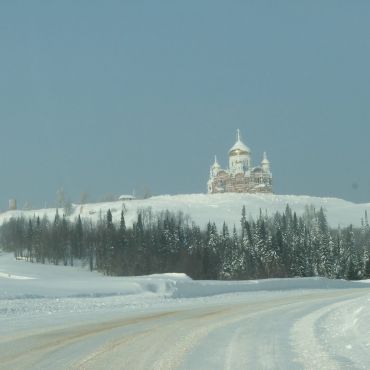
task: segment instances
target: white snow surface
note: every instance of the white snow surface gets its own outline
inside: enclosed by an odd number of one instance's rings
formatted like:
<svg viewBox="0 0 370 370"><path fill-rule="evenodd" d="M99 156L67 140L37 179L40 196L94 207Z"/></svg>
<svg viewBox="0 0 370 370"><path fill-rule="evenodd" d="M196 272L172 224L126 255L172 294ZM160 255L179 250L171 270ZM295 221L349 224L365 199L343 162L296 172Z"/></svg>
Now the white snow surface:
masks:
<svg viewBox="0 0 370 370"><path fill-rule="evenodd" d="M368 310L370 299L369 280L361 283L319 278L271 279L251 281L194 281L185 275L177 273L132 277L109 277L82 267L43 265L15 259L12 254L0 252L0 369L102 369L189 369L284 369L368 369L370 365L370 315Z"/></svg>
<svg viewBox="0 0 370 370"><path fill-rule="evenodd" d="M356 288L367 288L367 285L343 280L331 280L319 277L305 278L290 278L238 281L193 280L182 273L172 273L130 277L119 277L105 276L96 271L91 272L84 266L75 267L59 265L31 263L25 260L16 260L12 253L2 253L0 257L0 300L43 298L73 298L96 297L129 296L136 296L136 301L143 297L158 298L188 298L203 297L240 292L273 291L279 291L301 289L333 289Z"/></svg>
<svg viewBox="0 0 370 370"><path fill-rule="evenodd" d="M83 218L89 218L96 222L101 217L105 217L106 212L111 209L114 221L118 222L121 211L125 206L126 212L125 217L127 225L131 225L137 218L137 211L150 208L154 214L167 210L174 212L182 211L185 215L189 215L196 224L203 228L210 221L214 222L220 227L225 220L230 226L235 225L239 228L242 206L246 205L247 217L251 216L257 218L261 210L272 216L276 211L283 212L287 204L298 214L302 214L306 206L313 206L317 209L323 207L326 211L330 225L334 227L360 224L366 210L370 213L370 203L358 204L336 198L289 195L223 193L225 194L200 194L178 195L163 195L141 200L121 201L80 205L73 205L73 211L69 218L73 221L79 214ZM29 217L38 216L42 217L46 215L50 220L54 217L56 208L27 211L8 211L0 214L0 224L12 217L22 216Z"/></svg>

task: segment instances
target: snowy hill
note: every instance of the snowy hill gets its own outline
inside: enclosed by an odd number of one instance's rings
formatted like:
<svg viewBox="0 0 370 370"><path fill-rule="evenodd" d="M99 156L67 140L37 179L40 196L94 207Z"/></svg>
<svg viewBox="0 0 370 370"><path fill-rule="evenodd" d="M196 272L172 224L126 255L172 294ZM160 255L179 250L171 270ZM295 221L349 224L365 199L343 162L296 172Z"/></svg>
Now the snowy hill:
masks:
<svg viewBox="0 0 370 370"><path fill-rule="evenodd" d="M225 221L231 226L235 224L238 228L240 222L242 205L246 205L247 216L258 217L260 210L271 215L278 211L282 212L288 203L297 214L302 214L306 206L312 205L317 209L322 207L326 210L330 226L337 227L338 225L345 226L352 224L359 226L366 210L370 213L370 203L362 204L357 204L337 198L329 198L291 195L257 194L243 194L229 193L227 194L214 194L164 195L142 200L120 201L79 205L74 205L72 214L68 217L73 220L80 214L82 218L90 218L95 221L106 214L107 210L111 209L114 220L118 222L123 205L126 210L126 222L129 226L135 221L139 210L150 208L155 213L166 210L174 212L181 211L185 214L190 216L193 221L203 228L210 219L219 226ZM11 217L23 216L28 217L38 216L42 217L45 215L52 219L55 213L55 208L26 211L8 211L0 214L0 224Z"/></svg>

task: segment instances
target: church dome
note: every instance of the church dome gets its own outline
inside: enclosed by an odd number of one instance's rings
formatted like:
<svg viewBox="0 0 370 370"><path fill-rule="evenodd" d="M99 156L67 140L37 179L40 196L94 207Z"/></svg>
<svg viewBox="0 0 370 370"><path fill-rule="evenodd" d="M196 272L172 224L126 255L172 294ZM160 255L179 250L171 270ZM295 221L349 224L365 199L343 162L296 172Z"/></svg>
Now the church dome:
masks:
<svg viewBox="0 0 370 370"><path fill-rule="evenodd" d="M237 140L233 147L229 150L229 156L248 155L252 152L250 150L241 140L240 136L240 132L238 129L237 131Z"/></svg>
<svg viewBox="0 0 370 370"><path fill-rule="evenodd" d="M263 164L261 165L269 165L270 163L271 162L267 159L267 155L265 151L263 154L263 159L261 163Z"/></svg>
<svg viewBox="0 0 370 370"><path fill-rule="evenodd" d="M215 156L214 164L212 166L213 169L221 169L221 167L217 160L217 157Z"/></svg>

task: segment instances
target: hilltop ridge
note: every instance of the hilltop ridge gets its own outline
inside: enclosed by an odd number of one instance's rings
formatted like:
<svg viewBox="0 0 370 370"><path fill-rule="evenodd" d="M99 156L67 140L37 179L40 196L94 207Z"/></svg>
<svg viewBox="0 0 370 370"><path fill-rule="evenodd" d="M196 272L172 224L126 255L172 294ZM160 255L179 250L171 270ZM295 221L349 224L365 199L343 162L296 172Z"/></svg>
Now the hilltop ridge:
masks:
<svg viewBox="0 0 370 370"><path fill-rule="evenodd" d="M215 222L219 227L225 220L230 226L234 225L238 226L241 216L241 208L245 205L248 217L258 217L260 210L271 215L278 211L282 212L288 204L298 214L302 214L307 206L312 206L317 209L324 207L331 227L344 226L351 224L359 226L366 210L370 214L370 203L357 204L337 198L288 195L229 193L222 194L196 194L162 195L140 200L106 202L102 203L91 203L82 205L74 204L72 208L72 212L68 217L72 220L80 215L84 219L89 218L96 221L110 209L115 221L119 220L121 210L125 208L125 217L127 225L131 225L136 219L138 210L150 208L154 214L161 211L182 212L187 215L197 224L202 227L210 221ZM39 216L53 219L57 208L48 208L36 210L22 210L8 211L0 214L0 224L12 217L22 216L27 217Z"/></svg>

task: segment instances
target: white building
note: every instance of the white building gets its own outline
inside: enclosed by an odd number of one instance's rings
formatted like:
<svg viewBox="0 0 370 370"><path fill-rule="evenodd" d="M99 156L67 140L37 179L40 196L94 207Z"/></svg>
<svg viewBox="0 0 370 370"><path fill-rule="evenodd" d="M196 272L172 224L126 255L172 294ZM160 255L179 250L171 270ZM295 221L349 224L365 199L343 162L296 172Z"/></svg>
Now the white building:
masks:
<svg viewBox="0 0 370 370"><path fill-rule="evenodd" d="M236 142L229 151L229 169L222 169L218 162L216 156L214 164L210 167L210 177L207 185L208 189L208 193L221 193L228 192L251 193L272 193L272 175L270 169L270 163L265 152L260 166L253 167L252 162L252 154L250 149L242 141L239 129L238 128Z"/></svg>
<svg viewBox="0 0 370 370"><path fill-rule="evenodd" d="M131 201L136 199L136 197L132 195L127 195L123 194L125 195L120 195L118 199L121 201Z"/></svg>

